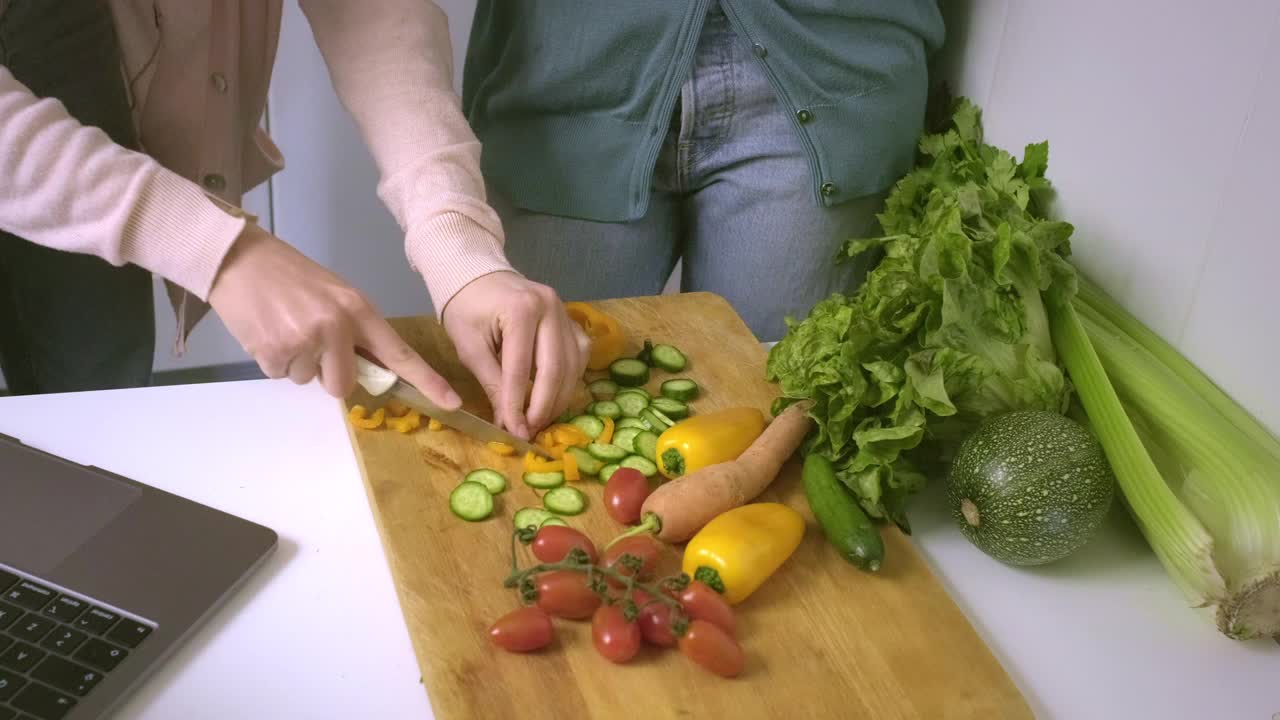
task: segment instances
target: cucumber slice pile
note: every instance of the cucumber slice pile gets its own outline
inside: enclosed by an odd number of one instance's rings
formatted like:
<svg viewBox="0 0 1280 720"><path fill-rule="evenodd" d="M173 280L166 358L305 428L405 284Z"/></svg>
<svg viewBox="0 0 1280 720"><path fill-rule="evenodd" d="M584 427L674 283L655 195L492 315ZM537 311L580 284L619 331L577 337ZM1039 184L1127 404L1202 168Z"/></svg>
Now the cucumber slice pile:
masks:
<svg viewBox="0 0 1280 720"><path fill-rule="evenodd" d="M634 469L640 472L646 477L652 477L656 475L658 471L656 464L652 461L638 455L631 455L624 459L620 464L621 467Z"/></svg>
<svg viewBox="0 0 1280 720"><path fill-rule="evenodd" d="M573 418L569 423L580 430L592 440L596 439L604 431L604 424L602 420L594 415L584 414Z"/></svg>
<svg viewBox="0 0 1280 720"><path fill-rule="evenodd" d="M631 452L618 443L618 435L615 433L614 443L610 444L594 443L590 444L587 448L587 452L595 459L605 463L612 462L617 462L623 459ZM639 430L634 433L638 434Z"/></svg>
<svg viewBox="0 0 1280 720"><path fill-rule="evenodd" d="M532 528L537 529L547 525L557 525L568 526L565 522L547 509L535 507L526 507L517 511L513 518L513 525L518 528Z"/></svg>
<svg viewBox="0 0 1280 720"><path fill-rule="evenodd" d="M472 482L476 482L484 486L490 493L495 495L504 491L507 486L507 481L505 475L495 470L488 468L481 468L470 472L465 476L464 481Z"/></svg>
<svg viewBox="0 0 1280 720"><path fill-rule="evenodd" d="M566 449L566 453L573 456L578 466L579 471L583 474L592 475L596 475L603 466L604 463L594 457L587 451L578 447L571 447Z"/></svg>

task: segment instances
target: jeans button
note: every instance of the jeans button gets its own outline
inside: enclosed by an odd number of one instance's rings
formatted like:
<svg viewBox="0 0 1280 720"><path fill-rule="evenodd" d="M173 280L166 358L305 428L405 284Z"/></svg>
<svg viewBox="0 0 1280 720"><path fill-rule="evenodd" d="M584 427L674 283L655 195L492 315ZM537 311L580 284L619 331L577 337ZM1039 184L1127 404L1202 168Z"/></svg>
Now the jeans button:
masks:
<svg viewBox="0 0 1280 720"><path fill-rule="evenodd" d="M795 114L800 123L807 124L813 120L813 114L808 109L802 109Z"/></svg>
<svg viewBox="0 0 1280 720"><path fill-rule="evenodd" d="M206 188L215 191L220 191L226 189L226 182L224 177L219 174L206 174L203 178L203 183Z"/></svg>
<svg viewBox="0 0 1280 720"><path fill-rule="evenodd" d="M767 49L762 44L758 43L753 43L752 48L753 52L757 57L762 58L766 57L768 53Z"/></svg>
<svg viewBox="0 0 1280 720"><path fill-rule="evenodd" d="M837 192L837 188L835 184L829 181L822 184L820 188L821 194L826 197L831 197Z"/></svg>

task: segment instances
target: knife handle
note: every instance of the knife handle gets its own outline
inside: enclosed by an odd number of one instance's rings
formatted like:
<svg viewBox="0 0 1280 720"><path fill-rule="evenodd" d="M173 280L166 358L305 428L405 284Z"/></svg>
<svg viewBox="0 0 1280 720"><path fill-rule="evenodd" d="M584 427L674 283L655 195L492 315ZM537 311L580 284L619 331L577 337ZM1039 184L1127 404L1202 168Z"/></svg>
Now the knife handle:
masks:
<svg viewBox="0 0 1280 720"><path fill-rule="evenodd" d="M379 396L390 390L399 380L398 376L393 372L369 361L357 354L355 360L356 382L372 395Z"/></svg>

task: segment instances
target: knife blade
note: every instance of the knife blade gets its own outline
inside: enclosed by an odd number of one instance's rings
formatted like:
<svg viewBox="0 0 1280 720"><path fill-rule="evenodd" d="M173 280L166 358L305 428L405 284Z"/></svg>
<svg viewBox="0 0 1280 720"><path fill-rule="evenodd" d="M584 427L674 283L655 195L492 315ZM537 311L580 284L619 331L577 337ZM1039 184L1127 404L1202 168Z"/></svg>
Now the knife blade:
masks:
<svg viewBox="0 0 1280 720"><path fill-rule="evenodd" d="M436 405L416 388L400 379L395 373L356 355L356 381L373 396L389 395L421 413L473 438L486 442L498 442L510 445L523 453L531 452L543 458L553 459L548 451L524 440L465 410L446 410Z"/></svg>

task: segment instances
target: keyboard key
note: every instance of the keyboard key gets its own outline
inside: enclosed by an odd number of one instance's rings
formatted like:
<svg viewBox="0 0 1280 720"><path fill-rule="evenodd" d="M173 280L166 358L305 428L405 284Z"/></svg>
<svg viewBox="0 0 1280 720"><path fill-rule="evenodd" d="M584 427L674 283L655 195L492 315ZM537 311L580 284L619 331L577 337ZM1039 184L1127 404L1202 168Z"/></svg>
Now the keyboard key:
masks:
<svg viewBox="0 0 1280 720"><path fill-rule="evenodd" d="M61 625L54 630L40 643L43 648L65 655L69 655L86 640L88 636L81 632Z"/></svg>
<svg viewBox="0 0 1280 720"><path fill-rule="evenodd" d="M114 646L95 638L91 638L75 653L74 658L102 671L109 672L115 668L129 653L125 650Z"/></svg>
<svg viewBox="0 0 1280 720"><path fill-rule="evenodd" d="M83 697L99 683L104 676L99 672L56 656L49 656L31 673L31 677L50 685L61 691Z"/></svg>
<svg viewBox="0 0 1280 720"><path fill-rule="evenodd" d="M79 629L92 634L100 635L110 629L119 618L117 614L97 607L93 607L75 622L75 626Z"/></svg>
<svg viewBox="0 0 1280 720"><path fill-rule="evenodd" d="M10 704L17 709L31 714L42 720L61 720L77 704L75 699L38 684L32 683L23 689L11 700Z"/></svg>
<svg viewBox="0 0 1280 720"><path fill-rule="evenodd" d="M151 627L128 618L124 618L106 635L106 639L116 642L131 648L136 648L152 631Z"/></svg>
<svg viewBox="0 0 1280 720"><path fill-rule="evenodd" d="M45 607L44 614L59 621L67 623L73 622L89 605L85 601L61 594L54 602Z"/></svg>
<svg viewBox="0 0 1280 720"><path fill-rule="evenodd" d="M26 679L2 669L0 669L0 701L4 701L11 697L19 689L27 683Z"/></svg>
<svg viewBox="0 0 1280 720"><path fill-rule="evenodd" d="M0 601L0 630L5 629L24 614L23 610L15 606Z"/></svg>
<svg viewBox="0 0 1280 720"><path fill-rule="evenodd" d="M19 672L27 672L37 663L45 657L47 653L24 643L18 642L0 655L0 665L10 668Z"/></svg>
<svg viewBox="0 0 1280 720"><path fill-rule="evenodd" d="M0 570L0 591L6 590L18 580L18 576L3 570Z"/></svg>
<svg viewBox="0 0 1280 720"><path fill-rule="evenodd" d="M15 641L5 635L0 635L0 652L3 652L10 645Z"/></svg>
<svg viewBox="0 0 1280 720"><path fill-rule="evenodd" d="M34 613L27 613L8 630L17 639L33 643L39 642L56 624L53 620L43 617Z"/></svg>
<svg viewBox="0 0 1280 720"><path fill-rule="evenodd" d="M55 597L56 592L48 588L23 579L7 591L3 597L7 601L29 610L39 610Z"/></svg>

